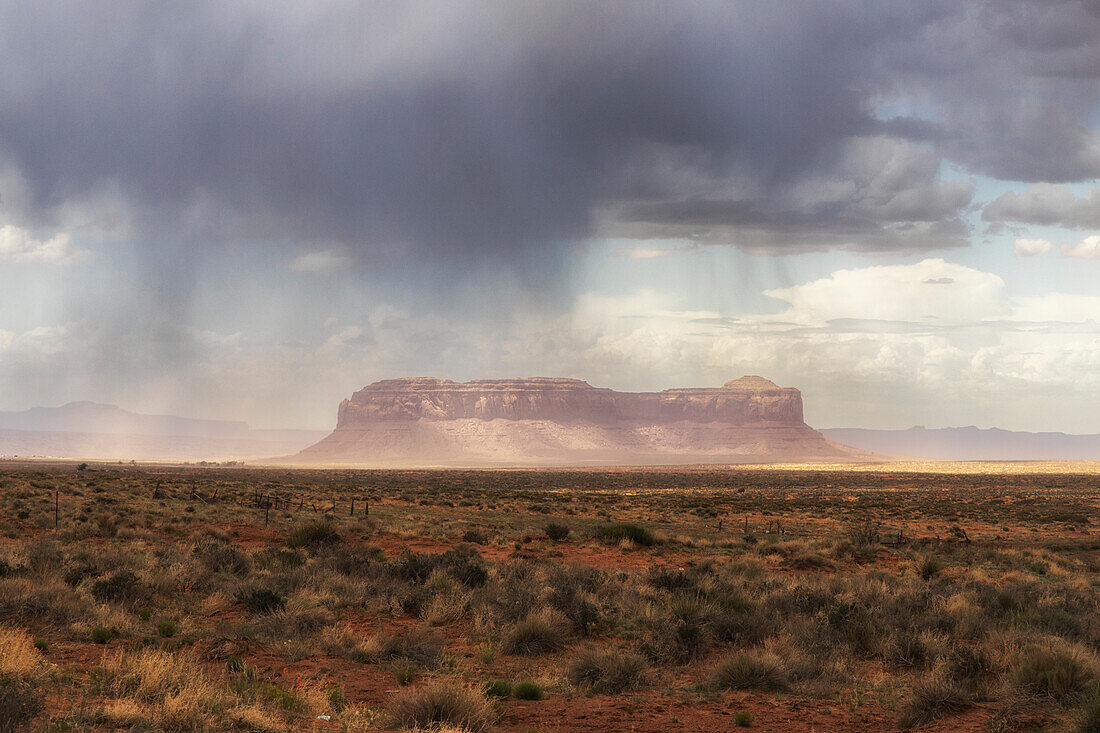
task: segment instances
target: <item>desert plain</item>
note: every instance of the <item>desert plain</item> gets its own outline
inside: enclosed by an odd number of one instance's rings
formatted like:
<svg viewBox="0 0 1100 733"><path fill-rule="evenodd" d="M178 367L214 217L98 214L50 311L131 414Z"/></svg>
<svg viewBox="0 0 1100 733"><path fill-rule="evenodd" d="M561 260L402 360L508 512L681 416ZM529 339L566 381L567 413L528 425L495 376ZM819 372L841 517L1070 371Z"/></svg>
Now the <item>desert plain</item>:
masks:
<svg viewBox="0 0 1100 733"><path fill-rule="evenodd" d="M909 463L545 470L376 470L37 461L0 462L0 730L279 730L662 731L1096 730L1100 720L1100 463Z"/></svg>

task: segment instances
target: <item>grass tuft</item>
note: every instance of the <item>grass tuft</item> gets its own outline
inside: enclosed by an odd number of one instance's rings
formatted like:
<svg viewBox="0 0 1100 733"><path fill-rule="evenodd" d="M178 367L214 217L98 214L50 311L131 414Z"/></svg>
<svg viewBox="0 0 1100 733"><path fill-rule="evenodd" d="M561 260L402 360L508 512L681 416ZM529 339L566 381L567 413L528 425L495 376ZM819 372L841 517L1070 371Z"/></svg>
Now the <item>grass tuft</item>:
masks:
<svg viewBox="0 0 1100 733"><path fill-rule="evenodd" d="M450 726L475 733L488 730L495 722L496 716L491 703L479 692L447 683L433 683L398 695L390 705L390 714L395 724L407 728L435 729Z"/></svg>
<svg viewBox="0 0 1100 733"><path fill-rule="evenodd" d="M641 657L614 651L599 651L592 649L587 649L580 652L568 667L567 677L575 685L587 687L591 692L598 693L614 694L640 686L646 671L646 663Z"/></svg>

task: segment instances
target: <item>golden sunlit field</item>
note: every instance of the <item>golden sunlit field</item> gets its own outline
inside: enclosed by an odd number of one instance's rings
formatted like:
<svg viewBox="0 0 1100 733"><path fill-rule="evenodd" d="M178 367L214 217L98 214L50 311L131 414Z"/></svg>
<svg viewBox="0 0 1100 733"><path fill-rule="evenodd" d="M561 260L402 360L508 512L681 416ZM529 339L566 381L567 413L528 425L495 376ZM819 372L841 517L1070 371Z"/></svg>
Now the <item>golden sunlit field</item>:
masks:
<svg viewBox="0 0 1100 733"><path fill-rule="evenodd" d="M452 471L295 470L242 467L12 462L0 462L0 730L333 731L408 730L533 731L874 731L907 728L940 731L1100 731L1100 467L1096 464L908 464L718 468Z"/></svg>

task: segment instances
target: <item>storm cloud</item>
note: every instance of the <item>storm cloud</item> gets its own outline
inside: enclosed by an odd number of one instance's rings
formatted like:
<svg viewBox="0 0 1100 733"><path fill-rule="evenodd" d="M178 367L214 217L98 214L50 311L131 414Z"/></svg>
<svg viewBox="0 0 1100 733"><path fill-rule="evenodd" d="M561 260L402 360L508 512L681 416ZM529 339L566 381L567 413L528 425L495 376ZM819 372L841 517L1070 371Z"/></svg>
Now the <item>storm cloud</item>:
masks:
<svg viewBox="0 0 1100 733"><path fill-rule="evenodd" d="M964 214L974 194L972 183L939 177L944 159L974 173L1027 181L1075 181L1100 175L1100 154L1089 117L1096 109L1100 18L1084 3L825 2L769 3L333 3L274 5L247 3L4 3L0 8L0 152L4 222L49 235L82 229L138 239L152 250L175 249L169 263L239 241L335 252L364 261L443 261L461 269L517 263L593 234L684 237L769 252L836 247L875 251L918 251L965 245Z"/></svg>

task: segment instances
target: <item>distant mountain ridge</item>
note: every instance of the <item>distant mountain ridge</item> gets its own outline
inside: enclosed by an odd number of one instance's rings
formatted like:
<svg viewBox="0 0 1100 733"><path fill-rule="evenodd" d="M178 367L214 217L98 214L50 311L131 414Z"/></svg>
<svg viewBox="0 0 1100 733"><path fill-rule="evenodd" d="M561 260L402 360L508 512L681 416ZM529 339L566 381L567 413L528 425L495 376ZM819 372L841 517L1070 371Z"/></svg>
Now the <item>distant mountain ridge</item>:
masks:
<svg viewBox="0 0 1100 733"><path fill-rule="evenodd" d="M88 401L75 401L55 408L47 407L37 407L17 412L0 412L0 429L105 434L222 437L242 436L250 430L246 422L197 419L166 415L151 415L135 413L116 406Z"/></svg>
<svg viewBox="0 0 1100 733"><path fill-rule="evenodd" d="M889 455L951 460L1100 460L1100 435L1094 434L1077 435L1058 432L1027 432L1009 431L996 428L981 429L974 426L951 428L929 429L919 426L903 430L880 430L849 428L824 429L819 431L831 440L860 449Z"/></svg>
<svg viewBox="0 0 1100 733"><path fill-rule="evenodd" d="M325 435L326 431L294 430L252 430L245 422L197 419L168 415L149 415L132 412L114 405L80 401L54 408L37 407L22 411L0 412L0 456L108 459L210 461L256 459L293 452L313 443Z"/></svg>

